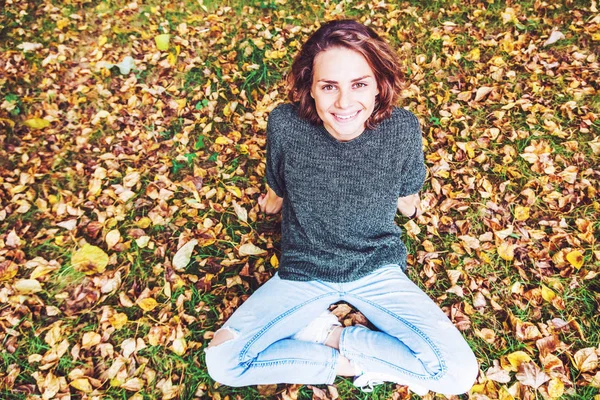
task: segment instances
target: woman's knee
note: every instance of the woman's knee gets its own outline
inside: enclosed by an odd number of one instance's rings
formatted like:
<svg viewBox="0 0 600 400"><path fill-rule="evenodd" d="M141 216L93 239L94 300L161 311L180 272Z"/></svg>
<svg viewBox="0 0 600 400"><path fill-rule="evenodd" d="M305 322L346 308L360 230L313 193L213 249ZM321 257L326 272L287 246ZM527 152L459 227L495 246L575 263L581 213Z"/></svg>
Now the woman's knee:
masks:
<svg viewBox="0 0 600 400"><path fill-rule="evenodd" d="M448 395L456 395L468 392L472 387L476 381L479 371L479 366L476 358L472 352L465 354L461 357L450 362L448 366L448 371L445 377L446 379L445 390L440 390L441 393Z"/></svg>
<svg viewBox="0 0 600 400"><path fill-rule="evenodd" d="M224 344L233 340L237 337L237 332L227 328L223 328L217 331L205 351L205 360L208 373L213 380L222 384L229 386L236 387L236 383L239 373L236 371L239 365L235 354L232 354L232 349Z"/></svg>

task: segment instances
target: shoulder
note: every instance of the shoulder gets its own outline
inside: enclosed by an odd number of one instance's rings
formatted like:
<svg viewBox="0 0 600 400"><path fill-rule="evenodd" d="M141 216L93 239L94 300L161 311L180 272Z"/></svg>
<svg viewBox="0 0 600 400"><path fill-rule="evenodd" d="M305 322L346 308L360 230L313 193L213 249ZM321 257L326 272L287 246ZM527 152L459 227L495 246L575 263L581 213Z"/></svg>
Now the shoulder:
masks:
<svg viewBox="0 0 600 400"><path fill-rule="evenodd" d="M396 107L393 107L391 116L386 121L393 125L413 125L420 126L418 118L410 111L406 109L394 106Z"/></svg>
<svg viewBox="0 0 600 400"><path fill-rule="evenodd" d="M269 114L268 121L269 125L274 126L293 124L302 122L299 118L297 113L297 109L295 105L288 103L282 103L275 107Z"/></svg>
<svg viewBox="0 0 600 400"><path fill-rule="evenodd" d="M391 116L381 122L381 129L387 133L405 139L408 137L421 137L421 132L420 123L417 117L410 111L406 109L398 107L394 107Z"/></svg>

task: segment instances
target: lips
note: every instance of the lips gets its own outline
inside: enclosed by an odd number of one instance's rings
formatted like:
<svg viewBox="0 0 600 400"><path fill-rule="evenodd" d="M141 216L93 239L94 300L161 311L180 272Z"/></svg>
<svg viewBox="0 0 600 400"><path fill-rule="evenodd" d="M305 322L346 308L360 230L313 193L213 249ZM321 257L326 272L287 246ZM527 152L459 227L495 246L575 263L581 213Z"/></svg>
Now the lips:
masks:
<svg viewBox="0 0 600 400"><path fill-rule="evenodd" d="M359 110L355 112L354 113L342 115L343 114L332 114L337 121L341 122L345 122L353 120L359 114L361 110Z"/></svg>

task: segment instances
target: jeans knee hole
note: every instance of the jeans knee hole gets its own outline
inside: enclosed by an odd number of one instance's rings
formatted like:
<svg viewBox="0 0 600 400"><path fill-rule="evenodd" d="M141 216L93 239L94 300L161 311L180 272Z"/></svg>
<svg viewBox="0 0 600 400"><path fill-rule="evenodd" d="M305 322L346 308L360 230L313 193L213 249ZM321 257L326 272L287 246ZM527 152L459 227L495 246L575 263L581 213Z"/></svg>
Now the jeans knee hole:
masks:
<svg viewBox="0 0 600 400"><path fill-rule="evenodd" d="M215 332L213 338L209 344L207 348L217 347L225 343L235 339L239 334L236 330L228 327L223 327Z"/></svg>

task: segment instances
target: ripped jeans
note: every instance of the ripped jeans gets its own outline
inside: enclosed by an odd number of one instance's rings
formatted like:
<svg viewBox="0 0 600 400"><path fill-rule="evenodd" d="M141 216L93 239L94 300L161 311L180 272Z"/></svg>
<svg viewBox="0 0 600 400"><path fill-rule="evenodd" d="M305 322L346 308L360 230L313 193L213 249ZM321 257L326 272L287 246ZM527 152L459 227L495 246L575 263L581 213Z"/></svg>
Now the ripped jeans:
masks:
<svg viewBox="0 0 600 400"><path fill-rule="evenodd" d="M409 279L398 265L387 265L360 279L345 283L334 283L317 280L304 282L283 280L276 274L245 301L226 322L222 328L231 332L233 338L205 349L208 372L213 379L225 385L236 387L260 384L332 384L335 378L338 359L342 355L366 372L392 374L408 384L413 383L442 394L458 394L466 392L471 388L478 374L477 360L463 337L437 305ZM290 338L334 303L345 300L362 312L379 331L370 330L359 326L348 327L342 330L338 350L321 344L298 341Z"/></svg>

